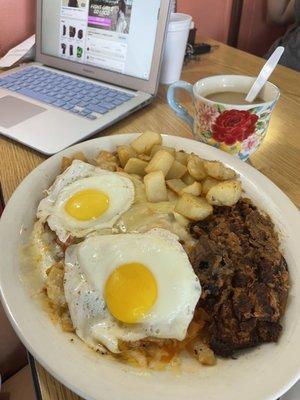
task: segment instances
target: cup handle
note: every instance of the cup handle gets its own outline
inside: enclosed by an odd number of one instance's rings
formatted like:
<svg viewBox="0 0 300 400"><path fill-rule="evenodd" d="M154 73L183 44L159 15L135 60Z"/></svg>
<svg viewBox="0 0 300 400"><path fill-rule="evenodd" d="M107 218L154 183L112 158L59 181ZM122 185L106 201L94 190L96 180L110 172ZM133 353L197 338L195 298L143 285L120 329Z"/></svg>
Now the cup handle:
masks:
<svg viewBox="0 0 300 400"><path fill-rule="evenodd" d="M193 128L194 120L190 114L188 112L181 104L176 101L175 96L175 89L181 88L189 92L193 98L193 85L185 81L178 81L174 83L168 88L167 96L167 100L169 105L177 115L190 125L193 130Z"/></svg>

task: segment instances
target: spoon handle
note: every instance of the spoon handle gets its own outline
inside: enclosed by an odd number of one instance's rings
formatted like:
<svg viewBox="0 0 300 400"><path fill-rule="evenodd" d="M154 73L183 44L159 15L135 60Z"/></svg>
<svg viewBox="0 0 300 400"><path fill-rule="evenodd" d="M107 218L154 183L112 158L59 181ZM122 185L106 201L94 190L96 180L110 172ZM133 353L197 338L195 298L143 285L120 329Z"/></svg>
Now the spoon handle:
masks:
<svg viewBox="0 0 300 400"><path fill-rule="evenodd" d="M253 102L253 101L257 96L262 88L265 84L270 76L277 65L284 51L284 47L282 46L278 46L264 65L257 78L250 89L245 99L248 102Z"/></svg>

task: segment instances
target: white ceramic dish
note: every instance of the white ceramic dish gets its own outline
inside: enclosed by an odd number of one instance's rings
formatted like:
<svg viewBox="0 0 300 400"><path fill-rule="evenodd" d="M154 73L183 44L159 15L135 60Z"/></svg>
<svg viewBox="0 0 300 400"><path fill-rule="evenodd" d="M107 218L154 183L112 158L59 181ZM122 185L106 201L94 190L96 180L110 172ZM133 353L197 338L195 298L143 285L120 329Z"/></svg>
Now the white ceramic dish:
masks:
<svg viewBox="0 0 300 400"><path fill-rule="evenodd" d="M283 333L278 344L268 344L247 352L236 360L219 360L215 367L204 367L190 361L181 373L167 372L145 372L124 365L94 353L78 340L71 342L69 336L53 324L38 302L31 297L20 281L19 251L21 244L30 232L35 215L35 211L44 189L48 187L59 172L61 157L81 150L91 157L100 149L113 150L117 144L129 143L134 137L126 134L92 140L72 147L50 158L35 169L19 186L8 203L0 223L0 280L2 300L7 313L17 333L25 345L38 361L53 375L64 384L83 397L90 400L108 400L115 399L130 400L141 397L145 400L169 399L176 400L194 399L217 400L275 400L294 384L300 376L300 320L298 316L300 305L300 248L299 244L300 230L299 212L287 197L265 177L247 164L225 153L195 141L171 136L164 136L164 143L189 152L194 152L207 159L218 159L236 170L240 175L246 192L259 206L270 214L281 233L283 251L290 269L291 285L288 304L283 324Z"/></svg>

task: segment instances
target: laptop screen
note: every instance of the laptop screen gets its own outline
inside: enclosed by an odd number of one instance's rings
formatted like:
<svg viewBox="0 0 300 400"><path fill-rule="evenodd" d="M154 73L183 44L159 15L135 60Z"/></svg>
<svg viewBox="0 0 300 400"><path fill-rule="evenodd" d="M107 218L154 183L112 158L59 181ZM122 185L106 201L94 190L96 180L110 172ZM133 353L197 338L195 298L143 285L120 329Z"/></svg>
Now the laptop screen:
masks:
<svg viewBox="0 0 300 400"><path fill-rule="evenodd" d="M160 0L42 0L42 54L49 55L85 64L147 80L149 79L154 48L160 5Z"/></svg>

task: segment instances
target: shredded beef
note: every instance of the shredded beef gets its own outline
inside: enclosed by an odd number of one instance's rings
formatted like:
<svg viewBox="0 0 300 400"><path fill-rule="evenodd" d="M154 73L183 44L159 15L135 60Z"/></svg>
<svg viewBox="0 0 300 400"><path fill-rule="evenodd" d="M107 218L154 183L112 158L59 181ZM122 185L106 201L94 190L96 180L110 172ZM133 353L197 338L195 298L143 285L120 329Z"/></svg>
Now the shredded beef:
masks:
<svg viewBox="0 0 300 400"><path fill-rule="evenodd" d="M211 320L209 328L210 346L216 354L226 357L231 356L238 350L255 346L265 342L277 342L282 328L280 321L285 309L288 293L288 272L287 265L279 249L279 241L272 222L270 218L260 213L249 199L241 199L234 207L214 207L214 214L205 220L190 225L190 232L198 240L190 255L191 262L202 286L202 293L198 306L203 308L210 316Z"/></svg>

